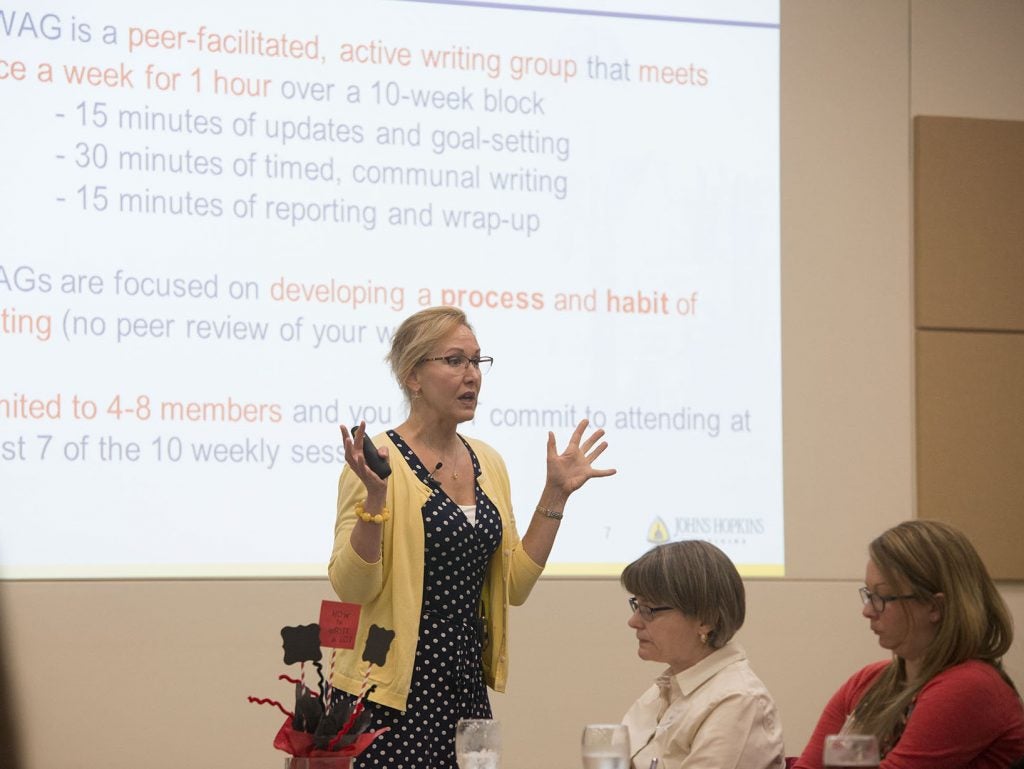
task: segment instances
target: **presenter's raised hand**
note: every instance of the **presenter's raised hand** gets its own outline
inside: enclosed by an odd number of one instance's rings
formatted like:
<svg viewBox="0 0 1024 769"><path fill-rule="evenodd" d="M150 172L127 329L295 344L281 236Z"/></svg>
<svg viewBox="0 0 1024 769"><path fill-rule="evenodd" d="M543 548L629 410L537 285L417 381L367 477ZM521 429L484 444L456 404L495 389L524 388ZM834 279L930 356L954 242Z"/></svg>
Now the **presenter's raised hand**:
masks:
<svg viewBox="0 0 1024 769"><path fill-rule="evenodd" d="M345 425L339 425L343 437L346 463L363 483L367 490L369 499L383 499L387 486L386 480L381 478L368 464L364 451L365 422L360 422L351 435ZM388 452L387 447L377 447L378 456L386 462L388 461Z"/></svg>
<svg viewBox="0 0 1024 769"><path fill-rule="evenodd" d="M542 566L547 563L568 497L592 478L609 476L616 473L616 469L598 469L592 465L609 445L601 440L604 435L604 429L598 429L587 436L588 420L583 420L577 425L564 451L559 454L554 434L549 432L547 444L547 467L546 482L529 527L522 540L525 551L536 564Z"/></svg>
<svg viewBox="0 0 1024 769"><path fill-rule="evenodd" d="M585 437L589 424L589 420L583 420L577 425L563 453L558 452L554 434L549 432L547 446L547 475L546 488L561 494L566 498L585 484L590 478L611 476L616 473L615 469L598 469L592 465L608 446L607 442L601 440L605 433L603 429L598 429Z"/></svg>

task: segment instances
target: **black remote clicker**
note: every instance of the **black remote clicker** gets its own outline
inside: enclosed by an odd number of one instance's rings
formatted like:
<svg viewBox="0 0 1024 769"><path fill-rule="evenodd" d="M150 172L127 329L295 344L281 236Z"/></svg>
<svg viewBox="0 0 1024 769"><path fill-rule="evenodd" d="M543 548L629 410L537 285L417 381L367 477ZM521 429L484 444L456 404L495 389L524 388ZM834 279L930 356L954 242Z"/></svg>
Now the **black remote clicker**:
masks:
<svg viewBox="0 0 1024 769"><path fill-rule="evenodd" d="M372 470L382 479L386 479L391 473L391 468L387 460L380 456L376 447L373 443L368 435L364 431L363 438L363 447L364 459L368 467ZM354 438L356 432L356 428L353 428L351 432Z"/></svg>

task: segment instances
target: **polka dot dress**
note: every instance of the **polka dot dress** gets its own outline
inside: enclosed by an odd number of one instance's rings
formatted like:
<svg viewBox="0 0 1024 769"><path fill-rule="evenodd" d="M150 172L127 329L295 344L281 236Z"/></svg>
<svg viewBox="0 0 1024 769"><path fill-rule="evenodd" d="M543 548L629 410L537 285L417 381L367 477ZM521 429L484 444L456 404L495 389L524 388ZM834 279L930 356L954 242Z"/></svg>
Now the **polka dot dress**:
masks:
<svg viewBox="0 0 1024 769"><path fill-rule="evenodd" d="M422 510L425 541L424 591L418 643L407 706L405 713L373 703L373 730L387 726L392 730L377 738L356 761L356 769L456 769L454 742L455 725L460 718L492 718L482 667L483 627L477 612L489 560L501 542L502 522L494 505L475 483L476 525L470 524L462 510L448 497L397 433L387 433L420 480L434 489ZM477 458L467 443L476 478L481 474Z"/></svg>

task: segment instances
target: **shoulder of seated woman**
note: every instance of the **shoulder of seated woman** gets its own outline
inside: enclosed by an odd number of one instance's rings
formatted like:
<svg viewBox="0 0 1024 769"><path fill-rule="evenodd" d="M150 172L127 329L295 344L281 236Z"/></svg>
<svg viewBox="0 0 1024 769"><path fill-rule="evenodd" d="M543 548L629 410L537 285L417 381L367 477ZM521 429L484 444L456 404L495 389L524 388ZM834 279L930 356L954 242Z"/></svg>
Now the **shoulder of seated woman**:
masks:
<svg viewBox="0 0 1024 769"><path fill-rule="evenodd" d="M1013 692L994 666L981 660L973 659L958 664L939 672L922 686L922 693L930 689L951 687L1000 691L1004 689Z"/></svg>

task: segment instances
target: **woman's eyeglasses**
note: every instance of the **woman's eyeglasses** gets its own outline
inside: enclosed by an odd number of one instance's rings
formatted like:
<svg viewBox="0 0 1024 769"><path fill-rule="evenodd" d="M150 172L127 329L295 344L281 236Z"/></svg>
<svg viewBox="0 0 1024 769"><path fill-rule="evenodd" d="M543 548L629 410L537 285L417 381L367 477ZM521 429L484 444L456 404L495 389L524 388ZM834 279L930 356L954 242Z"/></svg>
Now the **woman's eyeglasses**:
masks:
<svg viewBox="0 0 1024 769"><path fill-rule="evenodd" d="M859 591L863 604L866 605L870 604L874 612L881 614L885 609L886 605L892 602L903 600L909 600L918 597L914 595L900 595L884 596L873 593L865 587L860 587Z"/></svg>
<svg viewBox="0 0 1024 769"><path fill-rule="evenodd" d="M462 354L455 354L451 355L431 357L422 359L420 362L424 362L443 361L449 369L465 371L470 364L481 373L486 373L490 368L493 362L493 357L485 356L472 358Z"/></svg>
<svg viewBox="0 0 1024 769"><path fill-rule="evenodd" d="M659 612L673 609L674 607L667 606L651 607L640 604L635 596L628 598L628 603L633 613L638 613L644 622L649 622L653 620L657 612Z"/></svg>

